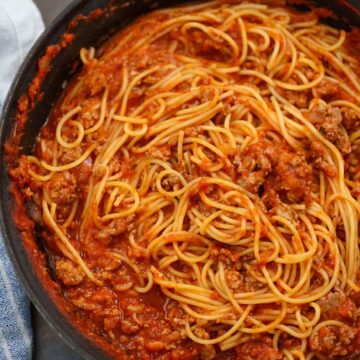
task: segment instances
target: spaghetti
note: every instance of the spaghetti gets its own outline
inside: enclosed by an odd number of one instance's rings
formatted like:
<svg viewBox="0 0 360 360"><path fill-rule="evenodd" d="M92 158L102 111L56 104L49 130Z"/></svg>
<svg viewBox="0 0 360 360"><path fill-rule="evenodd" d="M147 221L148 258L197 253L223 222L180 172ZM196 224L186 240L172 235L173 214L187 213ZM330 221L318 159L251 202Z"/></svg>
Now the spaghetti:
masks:
<svg viewBox="0 0 360 360"><path fill-rule="evenodd" d="M276 7L258 3L215 1L207 3L157 11L141 19L105 44L99 51L82 49L80 53L83 69L69 84L39 136L34 155L21 157L12 177L26 184L23 194L35 204L33 215L45 230L45 244L49 248L56 273L70 302L84 313L116 347L125 347L129 358L148 358L150 352L160 359L194 358L211 359L215 357L245 359L326 359L359 350L360 328L356 308L359 301L360 137L360 109L359 54L349 46L346 32L321 24L315 13L301 13L286 7Z"/></svg>

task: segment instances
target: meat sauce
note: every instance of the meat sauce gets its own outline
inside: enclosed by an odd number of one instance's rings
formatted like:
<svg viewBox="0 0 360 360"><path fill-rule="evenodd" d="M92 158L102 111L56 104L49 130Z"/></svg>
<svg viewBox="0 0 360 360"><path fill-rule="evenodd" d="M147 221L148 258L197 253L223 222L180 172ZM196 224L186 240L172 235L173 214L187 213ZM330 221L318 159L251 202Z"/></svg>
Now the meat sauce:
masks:
<svg viewBox="0 0 360 360"><path fill-rule="evenodd" d="M121 250L144 271L148 266L142 255L120 240L134 228L134 215L114 222L99 231L93 228L85 229L88 235L81 245L78 236L80 211L77 212L69 229L76 246L86 255L86 262L105 285L97 285L88 280L80 267L64 257L55 244L54 234L47 230L39 212L40 184L29 175L29 163L24 155L18 156L18 140L22 130L21 122L26 122L26 115L21 117L21 110L33 102L43 79L58 48L50 47L45 56L39 63L40 73L29 87L29 96L20 101L16 135L6 148L10 165L11 187L16 203L14 219L33 258L35 265L54 299L70 318L76 317L80 329L92 337L118 359L147 359L172 360L203 359L271 360L282 359L281 353L272 347L272 339L267 335L255 335L248 341L222 353L216 347L198 345L187 338L184 329L185 313L179 304L167 298L157 286L145 295L131 289L123 290L130 282L136 282L136 274L125 262L107 256L108 246L116 242ZM285 212L292 218L286 205L301 202L310 203L312 182L315 169L323 169L330 178L337 176L337 171L328 164L322 156L320 144L309 144L306 152L297 153L284 142L280 147L275 146L263 133L241 156L236 153L229 155L232 165L227 171L243 187L251 193L259 195L268 212ZM332 292L319 302L323 319L338 319L349 324L349 331L330 326L325 327L311 340L310 347L325 356L342 356L360 349L360 320L357 308L360 302L356 294L348 296L341 292ZM359 154L354 154L341 127L351 131L360 127L360 116L351 110L341 113L337 107L320 105L303 114L317 129L346 156L359 164ZM87 179L92 172L102 170L93 168L94 159L91 155L82 165L63 173L56 174L47 185L52 198L61 208L63 212L58 214L60 220L68 218L71 203L75 201L84 202L87 192ZM96 68L88 78L77 100L82 99L84 108L93 109L91 102L105 85L109 84L109 98L114 97L121 83L121 60L116 57ZM169 56L166 50L173 40L171 35L131 59L130 68L137 70L157 64ZM235 289L255 288L239 271L238 256L230 249L213 247L213 258L224 258L230 265L226 277ZM193 52L201 57L224 61L219 50L221 44L204 37L203 32L193 31ZM56 283L50 280L44 266L44 255L40 253L33 242L34 224L33 219L39 224L40 232L46 247L50 252L50 264L56 276ZM41 131L40 138L52 142L58 108L66 96L76 85L76 76L53 110L50 120ZM317 87L318 95L324 99L344 99L349 96L336 84L323 81ZM101 49L99 53L105 52L130 31L136 31L139 38L146 34L150 26L148 22L144 26L141 20L123 33L118 35ZM284 97L301 108L308 104L311 95L306 92L300 94L281 90ZM60 157L61 163L68 163L78 158L84 149L76 148L63 151ZM164 160L175 148L170 144L146 155ZM88 111L83 121L85 129L92 127L99 114ZM131 164L114 163L129 179L135 174ZM134 108L143 100L139 91L139 97L131 99L130 107ZM155 24L163 22L165 15L157 15L152 20ZM40 143L36 144L35 152L46 161L46 156L40 154ZM68 35L63 41L72 42L72 36ZM279 342L294 341L285 337ZM350 37L350 41L358 41L358 37ZM35 205L23 206L31 200ZM197 206L196 197L192 206Z"/></svg>

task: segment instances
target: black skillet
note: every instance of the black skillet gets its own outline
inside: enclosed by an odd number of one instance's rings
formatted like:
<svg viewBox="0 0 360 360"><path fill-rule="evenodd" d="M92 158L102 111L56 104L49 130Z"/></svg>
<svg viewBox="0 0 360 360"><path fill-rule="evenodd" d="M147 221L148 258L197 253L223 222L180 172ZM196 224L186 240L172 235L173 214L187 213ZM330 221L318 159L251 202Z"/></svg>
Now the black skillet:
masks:
<svg viewBox="0 0 360 360"><path fill-rule="evenodd" d="M92 21L81 21L72 31L76 36L74 41L54 58L51 70L46 76L41 88L43 96L36 104L34 109L30 112L29 117L21 143L24 153L30 153L36 137L45 121L54 102L61 93L63 84L72 72L81 47L97 46L116 30L122 28L139 16L159 7L170 6L187 2L183 0L77 0L67 7L47 29L36 43L24 61L13 82L4 105L2 116L0 122L0 174L1 178L0 191L0 229L12 261L28 295L36 307L49 323L70 346L86 359L110 359L107 355L75 329L54 304L35 273L26 250L11 216L14 205L13 200L8 191L9 181L5 163L3 147L6 140L11 136L19 98L25 93L31 81L37 73L37 61L42 56L49 45L58 43L62 35L67 31L67 27L71 20L80 15L87 15L92 11L99 8L107 9L110 3L114 5L113 11ZM339 17L338 21L330 20L332 25L347 28L348 24L360 26L360 0L350 0L352 7L347 5L341 0L316 0L318 6L327 7ZM299 9L306 10L306 5L294 5ZM351 358L360 360L360 355Z"/></svg>

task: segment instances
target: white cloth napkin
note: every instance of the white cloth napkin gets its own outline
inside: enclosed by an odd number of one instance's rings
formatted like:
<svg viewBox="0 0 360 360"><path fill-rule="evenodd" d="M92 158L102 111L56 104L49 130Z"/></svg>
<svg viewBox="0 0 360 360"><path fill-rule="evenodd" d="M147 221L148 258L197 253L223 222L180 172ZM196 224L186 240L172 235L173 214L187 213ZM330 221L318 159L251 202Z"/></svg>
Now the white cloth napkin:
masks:
<svg viewBox="0 0 360 360"><path fill-rule="evenodd" d="M33 43L42 32L44 28L43 20L35 4L30 0L0 0L0 98L3 102L6 95L14 75Z"/></svg>

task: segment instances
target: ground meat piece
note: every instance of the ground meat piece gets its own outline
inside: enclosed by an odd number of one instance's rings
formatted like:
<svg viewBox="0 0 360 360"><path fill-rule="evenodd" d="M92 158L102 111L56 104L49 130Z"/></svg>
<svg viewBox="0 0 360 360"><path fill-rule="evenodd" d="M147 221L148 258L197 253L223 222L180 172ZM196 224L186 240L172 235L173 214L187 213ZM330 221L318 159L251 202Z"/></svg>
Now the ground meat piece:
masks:
<svg viewBox="0 0 360 360"><path fill-rule="evenodd" d="M279 196L274 189L268 187L261 197L262 203L265 205L266 209L270 210L275 207L282 204L282 203Z"/></svg>
<svg viewBox="0 0 360 360"><path fill-rule="evenodd" d="M135 214L132 214L124 218L114 219L110 224L98 231L95 237L100 241L105 244L109 244L114 238L122 235L132 230L134 226Z"/></svg>
<svg viewBox="0 0 360 360"><path fill-rule="evenodd" d="M186 321L187 317L183 309L179 307L179 306L176 302L170 301L165 308L166 315L166 319L169 320L173 328L178 329L185 326Z"/></svg>
<svg viewBox="0 0 360 360"><path fill-rule="evenodd" d="M238 249L229 247L231 248L228 249L223 247L216 246L212 246L210 249L210 257L216 261L221 261L229 265L235 263L236 269L240 269L241 267L241 262L239 261L240 255Z"/></svg>
<svg viewBox="0 0 360 360"><path fill-rule="evenodd" d="M57 261L56 262L55 267L55 271L57 275L57 276L62 283L67 286L72 286L80 284L84 279L85 275L82 269L71 261L66 259L62 259Z"/></svg>
<svg viewBox="0 0 360 360"><path fill-rule="evenodd" d="M99 109L96 109L96 106L101 100L102 99L90 98L84 101L82 105L83 110L82 111L79 117L79 121L81 122L85 129L91 128L98 121L100 116L99 111Z"/></svg>
<svg viewBox="0 0 360 360"><path fill-rule="evenodd" d="M113 271L117 269L122 265L122 261L119 259L112 256L105 255L101 250L100 253L94 261L94 265L104 270L105 271Z"/></svg>
<svg viewBox="0 0 360 360"><path fill-rule="evenodd" d="M101 91L107 87L108 83L106 76L102 72L96 71L92 71L94 72L89 72L89 74L86 79L84 85L89 91L92 96L97 94Z"/></svg>
<svg viewBox="0 0 360 360"><path fill-rule="evenodd" d="M120 268L115 274L115 275L112 280L111 278L111 283L115 290L119 291L123 291L124 287L127 288L132 286L134 282L133 276L131 272L129 272L128 268L123 264Z"/></svg>
<svg viewBox="0 0 360 360"><path fill-rule="evenodd" d="M330 165L327 161L322 158L318 157L320 158L315 159L313 163L315 169L321 170L324 171L325 175L328 177L329 177L333 178L337 176L337 170L335 166L334 165Z"/></svg>
<svg viewBox="0 0 360 360"><path fill-rule="evenodd" d="M243 187L248 191L255 194L259 192L265 180L264 170L258 170L260 171L248 172L243 172L241 178L238 182L239 185Z"/></svg>
<svg viewBox="0 0 360 360"><path fill-rule="evenodd" d="M146 349L152 352L156 352L161 351L164 347L164 343L161 341L151 341L145 344Z"/></svg>
<svg viewBox="0 0 360 360"><path fill-rule="evenodd" d="M341 112L339 108L321 103L316 106L309 112L304 114L310 121L322 134L326 138L336 146L343 153L349 153L351 148L350 144L346 138L344 134L344 129L341 125L342 121L342 117Z"/></svg>
<svg viewBox="0 0 360 360"><path fill-rule="evenodd" d="M165 161L167 161L169 158L171 154L171 148L170 150L169 146L159 146L157 147L153 147L149 149L149 150L145 152L145 156L149 158L159 159Z"/></svg>
<svg viewBox="0 0 360 360"><path fill-rule="evenodd" d="M72 203L77 197L77 185L75 177L68 171L64 172L59 172L54 175L48 183L47 185L51 198L56 204L61 205L68 205Z"/></svg>
<svg viewBox="0 0 360 360"><path fill-rule="evenodd" d="M73 162L77 160L82 155L83 151L81 146L78 146L74 148L61 148L61 152L59 158L60 162L63 164L68 164Z"/></svg>
<svg viewBox="0 0 360 360"><path fill-rule="evenodd" d="M257 193L260 186L264 183L266 176L272 171L272 165L270 159L265 153L265 148L270 145L267 140L263 138L259 138L246 149L244 153L237 153L232 160L233 166L234 164L236 174L239 175L238 184L247 190L253 193Z"/></svg>
<svg viewBox="0 0 360 360"><path fill-rule="evenodd" d="M110 174L111 173L115 173L120 172L123 166L125 161L122 159L118 157L114 157L114 158L110 160L109 165Z"/></svg>
<svg viewBox="0 0 360 360"><path fill-rule="evenodd" d="M77 307L83 310L92 311L96 310L97 307L96 304L95 304L89 300L89 297L85 295L86 296L76 296L72 301L73 304Z"/></svg>
<svg viewBox="0 0 360 360"><path fill-rule="evenodd" d="M196 359L196 355L197 351L196 349L180 348L177 348L172 351L169 357L166 357L166 360L191 360Z"/></svg>
<svg viewBox="0 0 360 360"><path fill-rule="evenodd" d="M90 158L87 159L87 160L74 169L73 173L77 180L78 184L82 185L83 184L87 184L88 181L91 175L92 171Z"/></svg>
<svg viewBox="0 0 360 360"><path fill-rule="evenodd" d="M173 174L171 174L163 180L162 181L162 185L165 187L170 187L170 189L176 186L182 185L181 184L181 182L178 176Z"/></svg>
<svg viewBox="0 0 360 360"><path fill-rule="evenodd" d="M186 339L187 337L185 330L183 328L171 332L171 331L170 328L165 328L167 334L162 335L162 339L164 340L165 345L165 349L169 350L170 349L175 349L179 343L180 343Z"/></svg>
<svg viewBox="0 0 360 360"><path fill-rule="evenodd" d="M196 327L194 331L194 334L198 337L202 339L210 339L210 337L209 332L205 329L200 327Z"/></svg>
<svg viewBox="0 0 360 360"><path fill-rule="evenodd" d="M247 291L242 274L235 270L227 270L226 269L225 274L226 283L228 287L236 292Z"/></svg>
<svg viewBox="0 0 360 360"><path fill-rule="evenodd" d="M266 336L263 336L258 339L248 341L240 345L235 348L236 354L236 360L278 360L282 359L281 353L277 350L273 349L272 345L272 341L270 337Z"/></svg>
<svg viewBox="0 0 360 360"><path fill-rule="evenodd" d="M71 288L67 290L67 295L74 305L82 309L87 311L91 311L93 315L102 317L104 315L117 316L121 316L121 311L117 307L116 295L113 291L105 287L85 289L81 287L74 287L73 291Z"/></svg>
<svg viewBox="0 0 360 360"><path fill-rule="evenodd" d="M299 221L298 216L295 210L290 206L286 204L282 203L275 205L269 212L269 215L276 215L284 218L290 221L293 225L297 226L299 225Z"/></svg>
<svg viewBox="0 0 360 360"><path fill-rule="evenodd" d="M317 91L320 98L324 99L328 101L329 100L333 97L337 95L340 89L339 85L336 83L325 79L320 82L316 88Z"/></svg>
<svg viewBox="0 0 360 360"><path fill-rule="evenodd" d="M325 151L325 147L321 142L317 141L311 141L309 144L309 148L307 151L307 160L312 163L313 167L316 169L323 171L327 177L333 177L337 176L337 170L335 166L331 164L330 164L324 159Z"/></svg>
<svg viewBox="0 0 360 360"><path fill-rule="evenodd" d="M311 190L312 176L312 168L305 162L305 157L294 152L287 144L274 142L269 140L264 137L261 137L248 146L244 153L235 155L233 161L236 173L239 175L238 183L247 190L262 196L263 190L268 193L264 197L270 199L269 204L275 205L277 202L277 194L285 203L294 203L304 201L309 198Z"/></svg>
<svg viewBox="0 0 360 360"><path fill-rule="evenodd" d="M351 321L355 320L356 314L356 307L354 302L341 291L338 291L329 293L318 301L318 303L321 308L321 313L322 319L326 320L329 319L343 321Z"/></svg>
<svg viewBox="0 0 360 360"><path fill-rule="evenodd" d="M126 351L131 352L136 352L136 358L139 359L143 360L147 360L149 359L149 355L148 350L144 349L145 343L145 339L141 336L124 336L124 335L119 337L120 344L127 343L127 345L123 347L125 347Z"/></svg>
<svg viewBox="0 0 360 360"><path fill-rule="evenodd" d="M325 147L321 142L317 141L311 141L309 150L310 154L309 154L312 159L319 157L323 157L325 154Z"/></svg>
<svg viewBox="0 0 360 360"><path fill-rule="evenodd" d="M109 289L105 288L100 288L100 289L94 292L91 297L92 301L96 303L102 307L103 309L110 310L110 308L114 305L114 301L116 298L115 294Z"/></svg>
<svg viewBox="0 0 360 360"><path fill-rule="evenodd" d="M188 44L191 44L191 51L197 55L210 58L224 61L227 57L224 51L220 51L224 48L224 43L223 38L217 37L215 42L214 37L210 37L202 31L198 30L188 31L188 35L191 40Z"/></svg>
<svg viewBox="0 0 360 360"><path fill-rule="evenodd" d="M172 174L171 175L164 177L161 182L162 186L166 191L170 191L177 190L181 187L182 187L182 184L179 177L177 175L173 174ZM151 184L151 188L153 191L157 191L156 181Z"/></svg>
<svg viewBox="0 0 360 360"><path fill-rule="evenodd" d="M272 168L271 156L268 156L275 150L274 147L277 144L272 144L270 141L263 137L261 137L251 144L249 146L244 154L245 158L244 157L245 163L244 162L245 167L248 163L251 163L255 159L256 164L260 169L264 171L265 175L269 174L271 172Z"/></svg>
<svg viewBox="0 0 360 360"><path fill-rule="evenodd" d="M120 316L116 316L114 317L104 318L103 325L104 325L104 329L109 332L115 329L119 323L120 321Z"/></svg>
<svg viewBox="0 0 360 360"><path fill-rule="evenodd" d="M346 326L345 327L329 326L325 326L316 333L310 337L310 348L314 351L323 355L328 359L332 359L338 356L345 356L352 353L351 344L356 335L356 329L351 328Z"/></svg>
<svg viewBox="0 0 360 360"><path fill-rule="evenodd" d="M345 128L349 131L355 131L360 128L360 113L359 113L354 110L350 108L344 108L342 111L342 115L343 121L342 123Z"/></svg>
<svg viewBox="0 0 360 360"><path fill-rule="evenodd" d="M216 351L214 347L215 346L210 345L206 345L202 347L201 348L199 352L199 356L201 360L210 360L216 358Z"/></svg>
<svg viewBox="0 0 360 360"><path fill-rule="evenodd" d="M311 191L312 177L312 170L303 157L283 147L275 152L270 152L269 154L273 164L273 170L264 183L265 192L274 189L276 193L280 196L281 200L286 203L296 203L306 201L309 199Z"/></svg>
<svg viewBox="0 0 360 360"><path fill-rule="evenodd" d="M184 133L186 137L197 137L205 132L200 128L198 127L187 127L186 129L185 127ZM194 106L198 105L199 104L195 103Z"/></svg>
<svg viewBox="0 0 360 360"><path fill-rule="evenodd" d="M308 91L297 91L282 89L279 88L278 91L282 97L283 97L287 100L292 104L301 109L302 108L307 108L310 99L310 95Z"/></svg>
<svg viewBox="0 0 360 360"><path fill-rule="evenodd" d="M260 147L256 150L260 152L254 157L257 165L263 172L265 176L263 184L265 192L263 196L267 205L275 206L278 202L278 195L284 203L295 203L305 201L309 198L311 190L312 176L312 172L311 168L306 162L303 156L296 153L288 146L284 144L274 144L268 140L264 139L259 142Z"/></svg>
<svg viewBox="0 0 360 360"><path fill-rule="evenodd" d="M126 320L122 320L121 323L121 331L125 334L130 335L134 334L139 331L139 326L130 322L131 321Z"/></svg>
<svg viewBox="0 0 360 360"><path fill-rule="evenodd" d="M27 156L23 155L22 154L18 161L18 166L9 170L10 176L16 180L21 188L23 188L27 186L30 182L34 183L29 173L30 165L29 160L28 162ZM41 183L38 184L41 185Z"/></svg>

